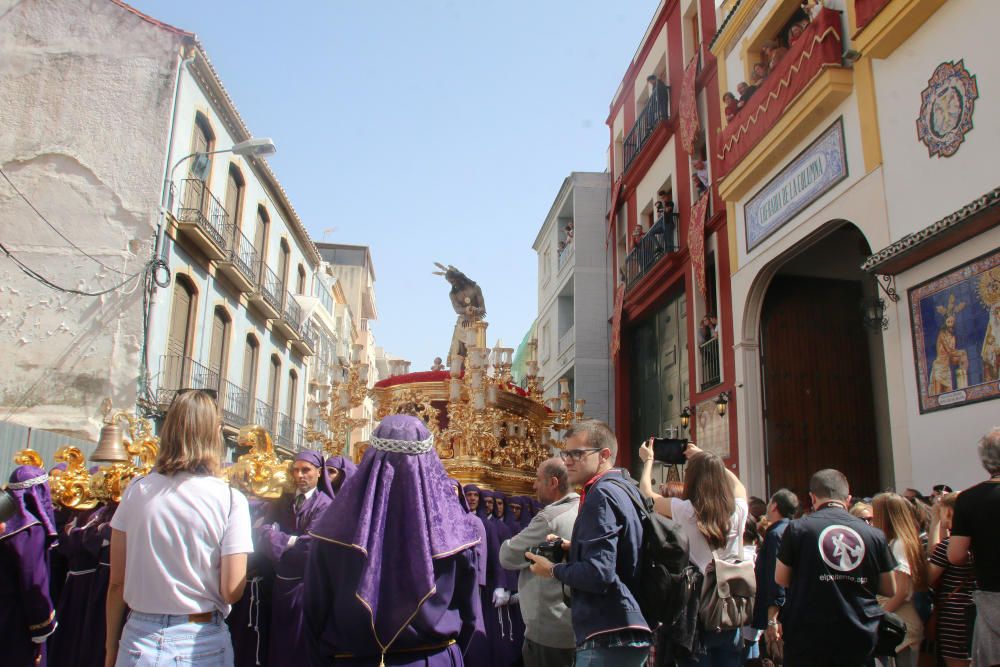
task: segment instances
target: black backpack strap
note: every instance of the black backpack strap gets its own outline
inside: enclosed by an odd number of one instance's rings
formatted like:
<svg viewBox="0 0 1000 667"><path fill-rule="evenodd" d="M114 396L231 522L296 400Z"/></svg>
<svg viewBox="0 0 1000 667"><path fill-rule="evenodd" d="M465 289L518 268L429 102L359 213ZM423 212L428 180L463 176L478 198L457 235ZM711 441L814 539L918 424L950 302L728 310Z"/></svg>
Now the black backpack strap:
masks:
<svg viewBox="0 0 1000 667"><path fill-rule="evenodd" d="M651 519L650 513L650 509L646 503L646 499L641 494L638 490L633 487L632 488L640 498L638 499L629 492L630 485L623 479L616 477L611 477L607 480L613 484L624 490L626 494L638 512L640 520L647 519Z"/></svg>

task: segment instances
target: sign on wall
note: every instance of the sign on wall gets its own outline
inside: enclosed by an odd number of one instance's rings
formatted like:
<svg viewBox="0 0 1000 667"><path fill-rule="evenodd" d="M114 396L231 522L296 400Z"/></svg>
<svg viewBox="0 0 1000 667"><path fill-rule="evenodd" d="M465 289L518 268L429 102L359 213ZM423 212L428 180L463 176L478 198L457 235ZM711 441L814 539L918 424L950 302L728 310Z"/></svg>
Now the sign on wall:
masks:
<svg viewBox="0 0 1000 667"><path fill-rule="evenodd" d="M848 176L842 118L839 119L799 155L745 205L744 214L746 233L747 252L751 251L805 208Z"/></svg>
<svg viewBox="0 0 1000 667"><path fill-rule="evenodd" d="M1000 397L1000 249L989 253L908 290L921 413L933 411Z"/></svg>

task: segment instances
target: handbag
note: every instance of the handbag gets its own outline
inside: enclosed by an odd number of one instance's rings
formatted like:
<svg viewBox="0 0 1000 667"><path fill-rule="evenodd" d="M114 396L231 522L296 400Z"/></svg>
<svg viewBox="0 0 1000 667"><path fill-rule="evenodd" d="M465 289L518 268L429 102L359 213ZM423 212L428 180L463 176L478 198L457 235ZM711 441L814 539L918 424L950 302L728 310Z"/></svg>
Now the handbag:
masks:
<svg viewBox="0 0 1000 667"><path fill-rule="evenodd" d="M906 635L907 628L905 623L902 618L892 612L884 611L879 621L877 632L877 641L874 653L875 656L894 656L896 652L896 648L902 643Z"/></svg>
<svg viewBox="0 0 1000 667"><path fill-rule="evenodd" d="M707 632L716 632L740 628L750 623L752 617L756 587L754 564L751 560L723 559L713 552L713 559L706 569L698 613L702 629Z"/></svg>

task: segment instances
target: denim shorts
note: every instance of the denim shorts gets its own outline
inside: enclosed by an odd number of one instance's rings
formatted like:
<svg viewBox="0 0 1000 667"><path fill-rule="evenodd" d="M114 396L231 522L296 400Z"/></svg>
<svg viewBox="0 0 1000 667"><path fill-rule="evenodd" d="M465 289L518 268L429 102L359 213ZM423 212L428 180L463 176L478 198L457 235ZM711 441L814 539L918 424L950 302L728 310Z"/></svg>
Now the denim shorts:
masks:
<svg viewBox="0 0 1000 667"><path fill-rule="evenodd" d="M119 643L116 667L232 667L234 659L231 639L228 628L220 614L215 612L209 622L201 623L189 622L187 615L177 616L131 612Z"/></svg>

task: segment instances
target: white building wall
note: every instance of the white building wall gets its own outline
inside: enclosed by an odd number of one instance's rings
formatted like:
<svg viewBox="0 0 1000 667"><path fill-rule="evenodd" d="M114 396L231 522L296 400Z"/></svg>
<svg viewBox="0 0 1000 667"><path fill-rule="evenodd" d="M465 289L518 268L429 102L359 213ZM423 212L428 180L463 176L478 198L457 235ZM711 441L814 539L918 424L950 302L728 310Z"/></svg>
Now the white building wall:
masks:
<svg viewBox="0 0 1000 667"><path fill-rule="evenodd" d="M60 286L88 291L106 290L142 268L150 255L160 196L181 38L111 3L38 1L6 3L0 21L0 167L58 230L109 268L102 268L47 227L13 192L7 182L0 183L0 240L24 263ZM142 328L142 296L133 283L100 298L56 292L27 277L7 258L0 260L0 344L4 347L5 371L0 382L0 416L13 422L94 440L100 425L99 404L108 396L116 407L130 409L136 402Z"/></svg>
<svg viewBox="0 0 1000 667"><path fill-rule="evenodd" d="M981 27L1000 21L1000 4L991 2L947 2L886 59L874 61L875 78L891 243L926 227L1000 185L994 165L1000 145L1000 109L996 96L989 93L1000 84L1000 67L994 35ZM890 304L889 320L900 325L890 329L897 372L892 390L899 394L892 415L894 444L906 445L908 467L897 471L899 485L927 489L935 483L948 483L958 490L981 480L985 474L975 453L976 442L984 433L1000 423L1000 400L996 399L920 414L917 378L907 290L1000 246L1000 229L995 228L897 275L895 285L902 299L896 304ZM975 102L974 125L955 155L946 158L929 156L926 146L918 140L914 125L921 106L921 94L939 63L960 60L977 79L980 96Z"/></svg>
<svg viewBox="0 0 1000 667"><path fill-rule="evenodd" d="M546 248L556 248L561 237L560 230L571 216L574 223L574 237L562 267L558 268L558 254L553 252L552 277L547 281L539 275L539 312L536 334L539 340L540 375L544 377L543 393L547 398L558 396L558 380L563 377L572 377L574 399L586 399L585 411L588 416L607 421L611 415L612 389L608 336L611 305L608 290L606 231L606 213L609 202L609 177L605 173L573 172L565 181L533 245L540 258ZM568 318L572 318L572 333L567 332ZM560 355L560 333L563 333L563 349ZM572 307L565 298L572 294Z"/></svg>

